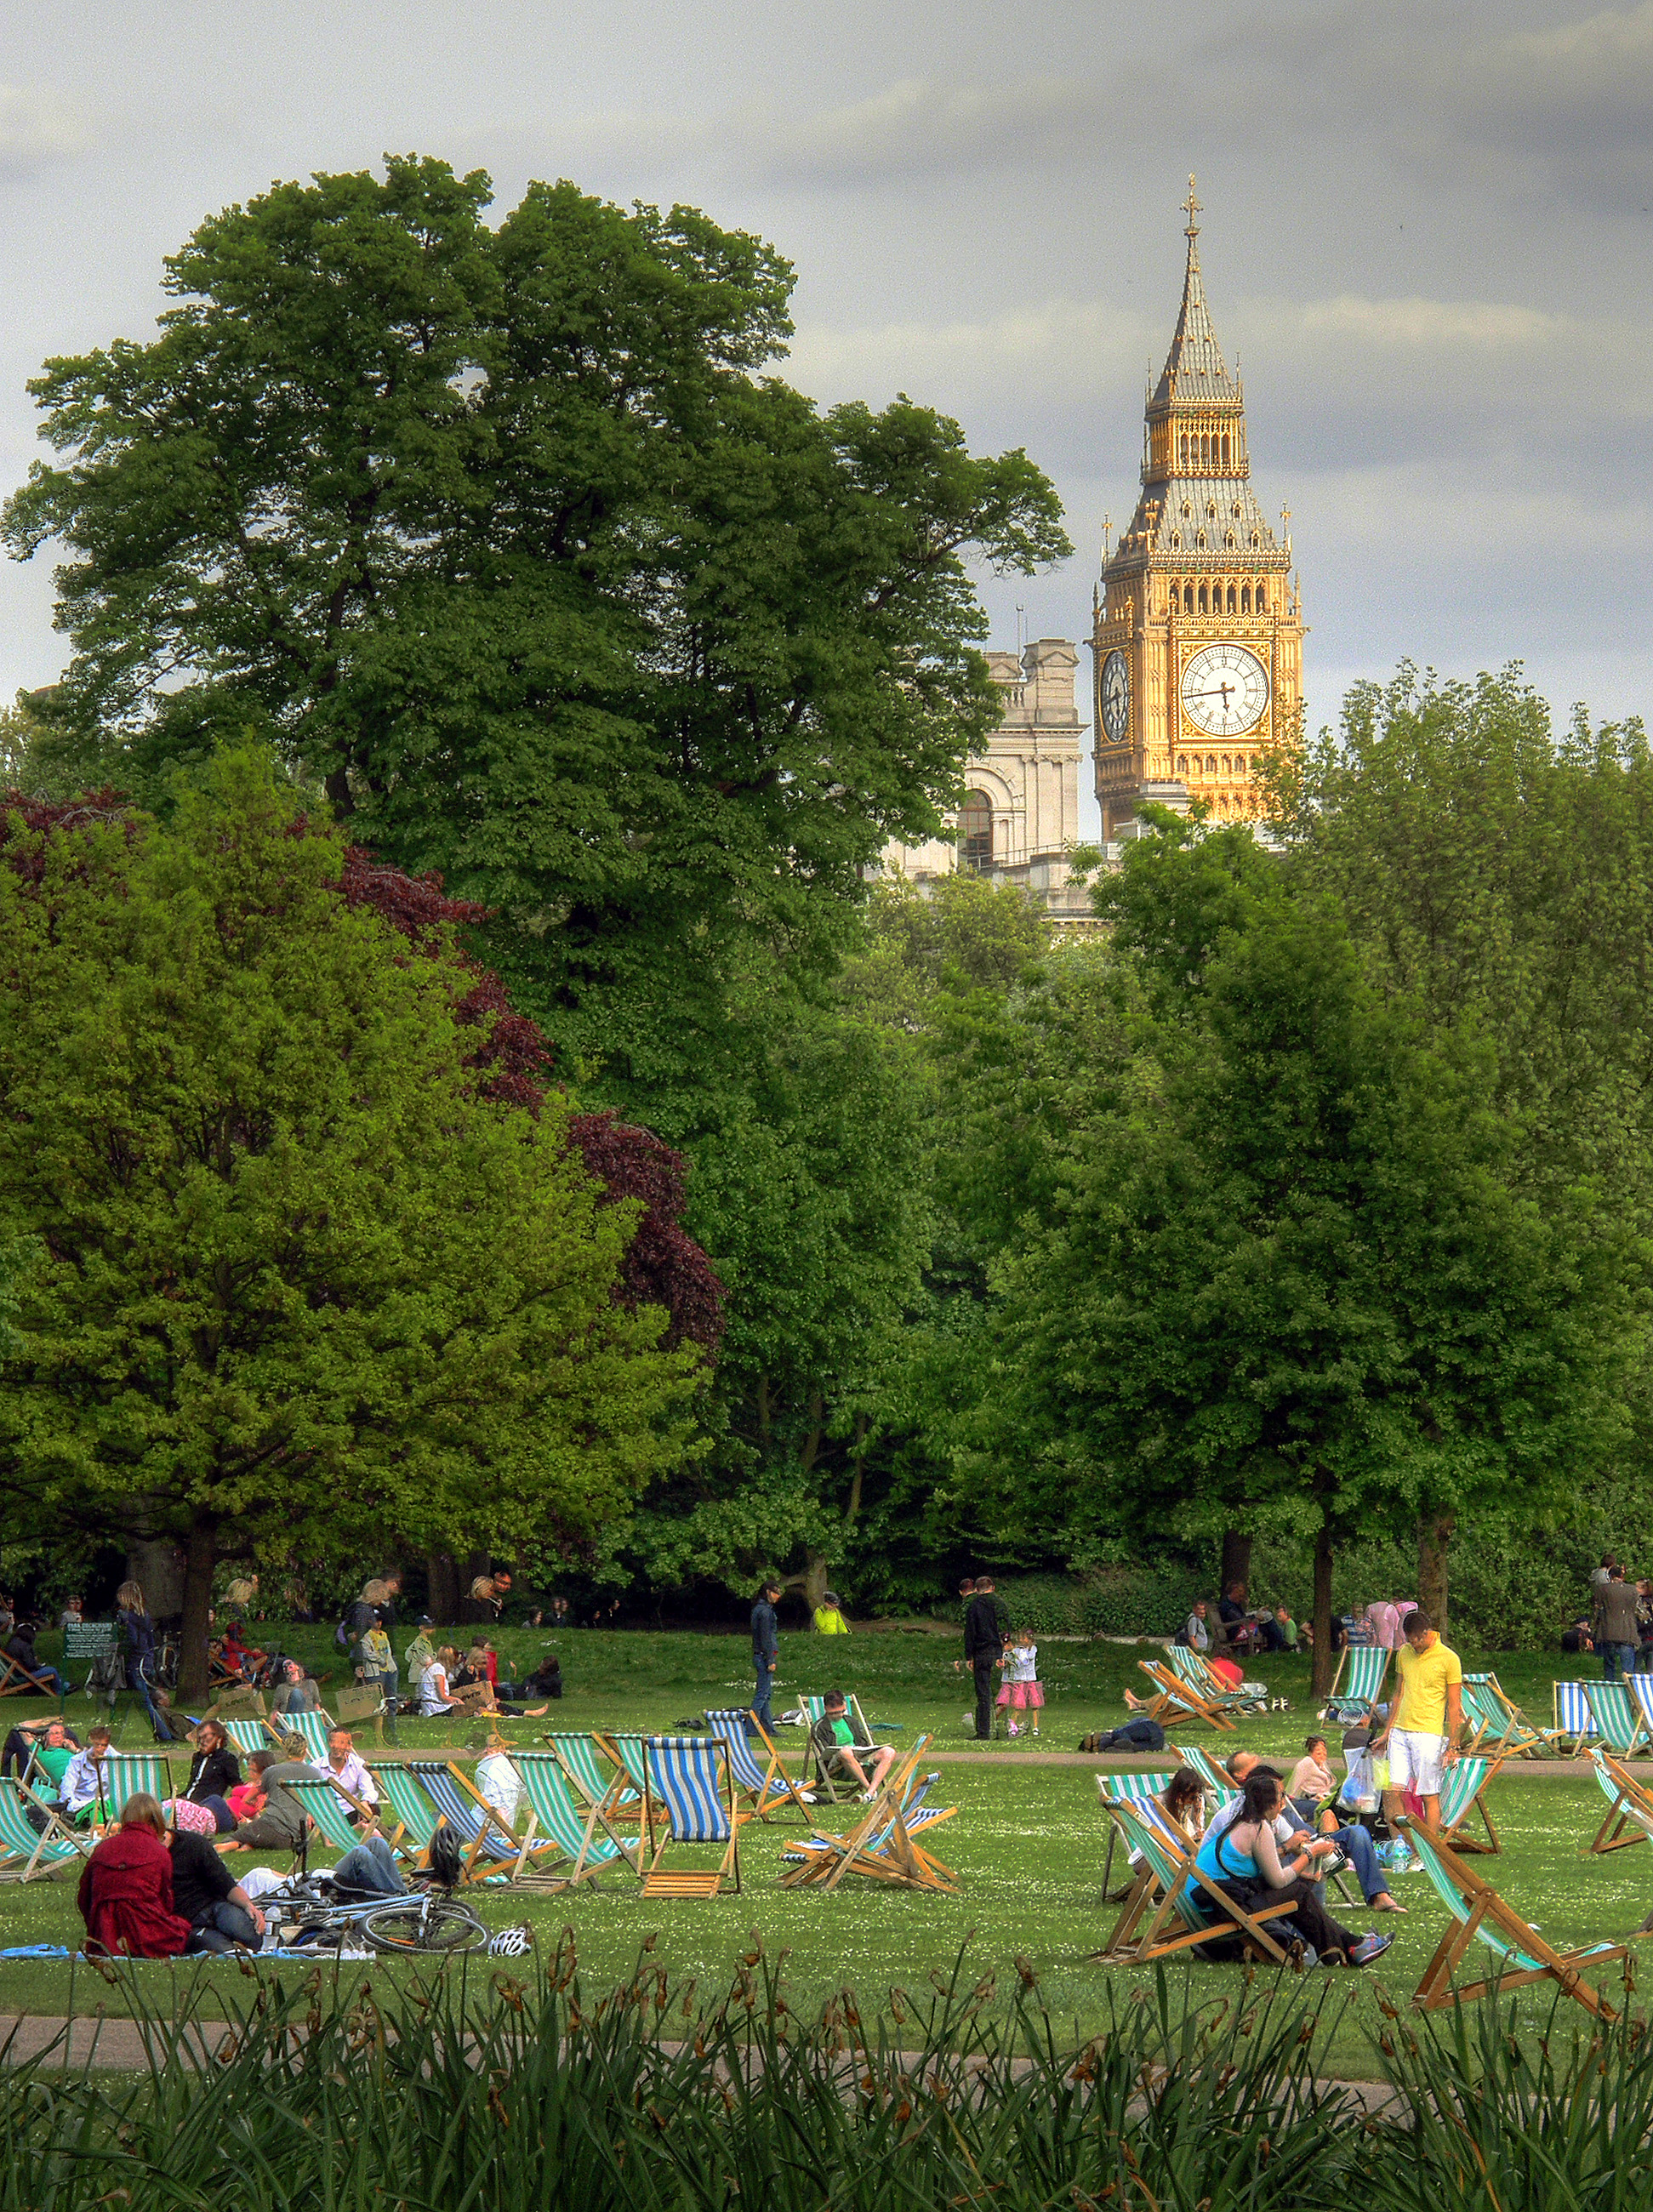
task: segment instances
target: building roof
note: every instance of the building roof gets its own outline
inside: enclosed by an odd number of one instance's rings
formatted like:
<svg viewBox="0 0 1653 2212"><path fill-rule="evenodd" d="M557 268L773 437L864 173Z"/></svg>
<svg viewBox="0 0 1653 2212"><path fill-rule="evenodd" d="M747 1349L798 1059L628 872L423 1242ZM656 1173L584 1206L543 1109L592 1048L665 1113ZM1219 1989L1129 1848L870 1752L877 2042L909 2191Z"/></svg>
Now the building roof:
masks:
<svg viewBox="0 0 1653 2212"><path fill-rule="evenodd" d="M1286 557L1246 477L1172 477L1144 488L1129 528L1108 567L1133 559L1189 556L1207 562L1225 560L1243 565L1284 566Z"/></svg>
<svg viewBox="0 0 1653 2212"><path fill-rule="evenodd" d="M1200 209L1191 176L1188 203L1188 254L1182 306L1171 344L1150 406L1157 410L1177 403L1239 402L1240 386L1229 376L1206 304L1197 251L1198 224L1195 218Z"/></svg>

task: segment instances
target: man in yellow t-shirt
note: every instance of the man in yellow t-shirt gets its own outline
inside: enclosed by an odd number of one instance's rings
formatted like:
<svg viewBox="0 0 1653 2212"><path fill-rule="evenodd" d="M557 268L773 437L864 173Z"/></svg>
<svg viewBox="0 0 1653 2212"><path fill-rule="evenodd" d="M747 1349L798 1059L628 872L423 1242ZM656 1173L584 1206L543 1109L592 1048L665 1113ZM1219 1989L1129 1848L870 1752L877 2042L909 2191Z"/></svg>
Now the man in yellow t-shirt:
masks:
<svg viewBox="0 0 1653 2212"><path fill-rule="evenodd" d="M1370 1753L1375 1759L1389 1750L1391 1786L1384 1792L1384 1811L1392 1826L1403 1808L1401 1792L1408 1783L1423 1804L1425 1820L1431 1828L1438 1827L1443 1771L1457 1758L1457 1741L1462 1728L1462 1667L1458 1656L1444 1645L1425 1613L1413 1609L1401 1623L1405 1644L1396 1659L1401 1687L1383 1729L1370 1742Z"/></svg>

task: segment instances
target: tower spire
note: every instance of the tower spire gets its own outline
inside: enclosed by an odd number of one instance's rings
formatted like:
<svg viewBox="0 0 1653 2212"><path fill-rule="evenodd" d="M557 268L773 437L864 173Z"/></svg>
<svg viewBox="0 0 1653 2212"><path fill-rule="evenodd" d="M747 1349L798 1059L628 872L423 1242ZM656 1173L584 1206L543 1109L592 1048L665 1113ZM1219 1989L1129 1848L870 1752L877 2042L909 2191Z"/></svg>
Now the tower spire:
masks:
<svg viewBox="0 0 1653 2212"><path fill-rule="evenodd" d="M1152 408L1176 400L1217 401L1238 400L1239 392L1225 367L1206 300L1197 246L1202 204L1198 199L1195 177L1190 173L1188 198L1181 204L1188 217L1185 231L1188 243L1184 289L1178 320L1165 364L1150 404Z"/></svg>

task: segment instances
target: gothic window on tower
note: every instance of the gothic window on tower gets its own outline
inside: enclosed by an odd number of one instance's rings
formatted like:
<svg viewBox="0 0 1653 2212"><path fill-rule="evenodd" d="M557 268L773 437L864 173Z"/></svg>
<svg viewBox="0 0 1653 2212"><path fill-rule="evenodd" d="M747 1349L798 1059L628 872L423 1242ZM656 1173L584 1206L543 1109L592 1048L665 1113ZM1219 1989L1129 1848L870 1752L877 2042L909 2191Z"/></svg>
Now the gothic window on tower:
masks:
<svg viewBox="0 0 1653 2212"><path fill-rule="evenodd" d="M968 793L959 816L959 844L962 860L966 870L978 872L992 864L993 856L993 830L991 801L985 793L973 789Z"/></svg>
<svg viewBox="0 0 1653 2212"><path fill-rule="evenodd" d="M1209 776L1214 777L1217 772L1217 760L1215 756L1207 757L1206 763L1206 774Z"/></svg>
<svg viewBox="0 0 1653 2212"><path fill-rule="evenodd" d="M1225 434L1221 440L1221 461L1225 465L1229 464L1231 453L1230 437Z"/></svg>
<svg viewBox="0 0 1653 2212"><path fill-rule="evenodd" d="M1241 603L1240 612L1244 613L1250 613L1251 599L1250 586L1247 584L1241 586Z"/></svg>
<svg viewBox="0 0 1653 2212"><path fill-rule="evenodd" d="M1185 467L1189 464L1189 443L1188 435L1184 433L1180 441L1180 462Z"/></svg>
<svg viewBox="0 0 1653 2212"><path fill-rule="evenodd" d="M1176 774L1180 776L1186 776L1188 772L1188 757L1180 755L1176 757Z"/></svg>
<svg viewBox="0 0 1653 2212"><path fill-rule="evenodd" d="M1191 503L1185 500L1182 504L1181 510L1182 515L1186 519L1190 518L1192 514Z"/></svg>
<svg viewBox="0 0 1653 2212"><path fill-rule="evenodd" d="M1260 534L1254 531L1250 536L1250 545L1253 550L1257 550L1260 546Z"/></svg>
<svg viewBox="0 0 1653 2212"><path fill-rule="evenodd" d="M1231 584L1227 586L1226 598L1226 612L1234 613L1237 610L1237 599L1235 587Z"/></svg>
<svg viewBox="0 0 1653 2212"><path fill-rule="evenodd" d="M1181 541L1180 532L1173 532L1170 537L1170 543L1172 550L1180 550Z"/></svg>
<svg viewBox="0 0 1653 2212"><path fill-rule="evenodd" d="M1198 611L1202 614L1208 612L1207 589L1202 583L1198 591Z"/></svg>
<svg viewBox="0 0 1653 2212"><path fill-rule="evenodd" d="M1266 612L1267 605L1265 587L1260 583L1256 588L1255 601L1255 609L1258 613Z"/></svg>
<svg viewBox="0 0 1653 2212"><path fill-rule="evenodd" d="M1198 549L1204 550L1206 545L1206 536L1204 530L1200 530L1196 537L1196 545Z"/></svg>
<svg viewBox="0 0 1653 2212"><path fill-rule="evenodd" d="M1194 597L1192 585L1184 586L1183 597L1184 612L1191 615L1194 611Z"/></svg>

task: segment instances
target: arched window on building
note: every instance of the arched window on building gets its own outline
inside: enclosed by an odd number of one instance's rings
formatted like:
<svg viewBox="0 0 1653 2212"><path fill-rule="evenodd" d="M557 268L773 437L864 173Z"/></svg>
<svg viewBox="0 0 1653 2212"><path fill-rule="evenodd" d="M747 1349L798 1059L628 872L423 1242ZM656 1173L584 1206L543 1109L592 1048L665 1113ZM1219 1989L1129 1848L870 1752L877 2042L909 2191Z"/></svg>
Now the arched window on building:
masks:
<svg viewBox="0 0 1653 2212"><path fill-rule="evenodd" d="M1226 611L1232 613L1237 612L1237 598L1235 586L1231 583L1227 586L1226 599Z"/></svg>
<svg viewBox="0 0 1653 2212"><path fill-rule="evenodd" d="M1255 610L1260 614L1267 611L1267 596L1264 586L1260 582L1256 587L1255 600Z"/></svg>
<svg viewBox="0 0 1653 2212"><path fill-rule="evenodd" d="M993 858L993 826L991 801L987 794L974 789L968 792L958 820L960 859L965 869L976 872L991 865Z"/></svg>
<svg viewBox="0 0 1653 2212"><path fill-rule="evenodd" d="M1217 772L1217 760L1215 756L1207 757L1206 763L1206 773L1208 776L1214 777Z"/></svg>
<svg viewBox="0 0 1653 2212"><path fill-rule="evenodd" d="M1187 434L1182 434L1180 442L1180 459L1182 466L1186 467L1189 465L1189 441Z"/></svg>
<svg viewBox="0 0 1653 2212"><path fill-rule="evenodd" d="M1221 460L1223 465L1226 465L1230 463L1231 449L1231 441L1228 434L1224 434L1221 439Z"/></svg>
<svg viewBox="0 0 1653 2212"><path fill-rule="evenodd" d="M1180 777L1186 777L1188 772L1188 757L1183 755L1177 755L1176 765L1176 773Z"/></svg>
<svg viewBox="0 0 1653 2212"><path fill-rule="evenodd" d="M1202 583L1198 588L1198 611L1203 614L1208 611L1207 587Z"/></svg>
<svg viewBox="0 0 1653 2212"><path fill-rule="evenodd" d="M1241 586L1241 603L1240 612L1250 613L1251 595L1250 587L1248 583Z"/></svg>
<svg viewBox="0 0 1653 2212"><path fill-rule="evenodd" d="M1194 589L1191 584L1184 586L1183 596L1183 611L1190 616L1194 611Z"/></svg>

